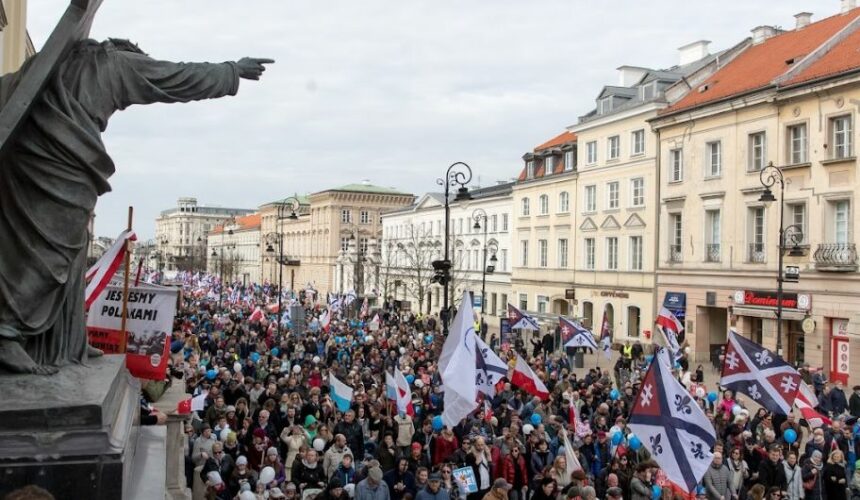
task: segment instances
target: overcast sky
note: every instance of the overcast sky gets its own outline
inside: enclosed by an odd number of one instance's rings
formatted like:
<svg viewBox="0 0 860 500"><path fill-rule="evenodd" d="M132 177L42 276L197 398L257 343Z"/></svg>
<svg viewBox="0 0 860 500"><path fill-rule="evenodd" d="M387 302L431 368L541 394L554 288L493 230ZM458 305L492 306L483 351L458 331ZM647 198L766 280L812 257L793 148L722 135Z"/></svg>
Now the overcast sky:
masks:
<svg viewBox="0 0 860 500"><path fill-rule="evenodd" d="M367 179L372 183L421 194L436 188L435 181L453 161L469 162L482 186L517 175L523 153L557 134L594 106L594 99L604 84L617 84L617 66L668 67L678 62L677 47L699 39L712 40L711 51L727 48L747 36L751 28L764 24L793 28L795 13L812 9L815 21L839 11L839 0L720 0L596 0L336 0L307 1L285 0L105 0L92 30L92 38L127 37L156 59L223 62L247 55L277 59L260 82L242 81L238 96L189 104L138 106L116 114L103 138L118 170L111 180L113 191L103 196L97 205L96 235L115 237L125 226L127 205L135 206L135 227L142 239L153 237L155 216L184 196L195 196L201 204L249 208L292 194L313 192ZM69 0L30 0L28 24L37 49L43 44Z"/></svg>

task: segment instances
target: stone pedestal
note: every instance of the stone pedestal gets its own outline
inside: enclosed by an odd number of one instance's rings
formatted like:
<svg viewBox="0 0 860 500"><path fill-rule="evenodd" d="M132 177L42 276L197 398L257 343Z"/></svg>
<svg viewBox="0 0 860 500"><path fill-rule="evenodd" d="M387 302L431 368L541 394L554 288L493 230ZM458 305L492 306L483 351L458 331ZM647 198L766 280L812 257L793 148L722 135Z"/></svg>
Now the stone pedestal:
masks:
<svg viewBox="0 0 860 500"><path fill-rule="evenodd" d="M125 356L114 355L90 360L86 366L67 366L54 376L17 375L3 377L0 381L0 497L24 485L35 484L48 490L58 499L114 500L127 497L131 487L132 463L138 438L139 384L125 369Z"/></svg>

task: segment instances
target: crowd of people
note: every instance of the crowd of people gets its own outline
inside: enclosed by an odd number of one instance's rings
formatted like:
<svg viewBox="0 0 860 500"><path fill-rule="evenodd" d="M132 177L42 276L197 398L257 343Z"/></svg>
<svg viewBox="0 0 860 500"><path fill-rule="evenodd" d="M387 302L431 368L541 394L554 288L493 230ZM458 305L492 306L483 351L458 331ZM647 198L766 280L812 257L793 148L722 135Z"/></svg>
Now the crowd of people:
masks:
<svg viewBox="0 0 860 500"><path fill-rule="evenodd" d="M829 383L818 373L801 366L803 377L818 392L818 410L828 418L817 428L793 415L772 414L727 391L720 391L716 372L707 387L702 365L693 370L682 356L675 373L718 431L713 462L696 491L689 494L670 482L645 445L627 426L627 419L652 356L644 346L618 346L613 369L592 368L580 376L572 369L570 355L540 334L504 347L486 339L512 367L517 350L549 388L549 398L534 397L504 378L471 416L452 427L442 425L443 396L438 364L440 345L438 318L399 311L391 301L362 317L358 307L343 306L327 325L320 323L328 301L309 292L300 297L306 321L300 329L276 312L253 319L254 303L231 303L186 293L175 324L172 346L174 377L182 377L188 393L205 401L187 425L186 473L189 487L201 488L207 499L229 500L272 499L444 500L506 500L706 498L714 500L833 499L860 498L860 468L857 418L860 414L860 387L847 399L839 383ZM410 385L413 411L401 412L386 390L386 372L401 370ZM330 374L354 389L350 409L341 412L328 387ZM272 302L272 290L258 286L253 291L257 304Z"/></svg>

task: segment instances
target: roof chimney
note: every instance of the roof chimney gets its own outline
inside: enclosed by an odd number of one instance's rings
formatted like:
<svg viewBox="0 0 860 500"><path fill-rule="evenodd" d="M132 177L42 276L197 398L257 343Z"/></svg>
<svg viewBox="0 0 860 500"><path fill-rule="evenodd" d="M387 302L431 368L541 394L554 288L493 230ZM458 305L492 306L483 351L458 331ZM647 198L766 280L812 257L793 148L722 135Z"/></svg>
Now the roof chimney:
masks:
<svg viewBox="0 0 860 500"><path fill-rule="evenodd" d="M796 29L798 30L803 28L809 25L811 21L812 13L806 12L802 12L795 15L796 23Z"/></svg>
<svg viewBox="0 0 860 500"><path fill-rule="evenodd" d="M683 46L679 48L679 65L682 66L699 60L709 55L708 46L711 42L707 40L698 40Z"/></svg>
<svg viewBox="0 0 860 500"><path fill-rule="evenodd" d="M856 7L856 0L841 0L841 13L846 13Z"/></svg>
<svg viewBox="0 0 860 500"><path fill-rule="evenodd" d="M647 69L643 68L625 65L618 68L619 74L619 86L624 87L630 87L638 83L647 72Z"/></svg>
<svg viewBox="0 0 860 500"><path fill-rule="evenodd" d="M753 39L753 44L758 44L775 35L777 30L772 26L768 26L764 25L752 29Z"/></svg>

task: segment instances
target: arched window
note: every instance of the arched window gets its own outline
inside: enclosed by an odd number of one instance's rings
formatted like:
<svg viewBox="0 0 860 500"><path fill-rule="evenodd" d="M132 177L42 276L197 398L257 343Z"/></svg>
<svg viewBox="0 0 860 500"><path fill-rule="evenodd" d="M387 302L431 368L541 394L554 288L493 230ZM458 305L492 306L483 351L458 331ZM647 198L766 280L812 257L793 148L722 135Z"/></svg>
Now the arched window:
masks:
<svg viewBox="0 0 860 500"><path fill-rule="evenodd" d="M583 315L583 325L587 328L592 328L593 322L593 303L585 301L587 302L583 302L582 317Z"/></svg>
<svg viewBox="0 0 860 500"><path fill-rule="evenodd" d="M565 213L569 212L569 193L565 191L559 194L559 206L558 211L561 213Z"/></svg>
<svg viewBox="0 0 860 500"><path fill-rule="evenodd" d="M540 215L547 215L549 212L549 199L548 195L541 195L539 199L539 203Z"/></svg>
<svg viewBox="0 0 860 500"><path fill-rule="evenodd" d="M628 331L627 333L628 337L638 337L640 332L640 325L641 315L640 308L635 306L629 306L627 310L627 323Z"/></svg>

